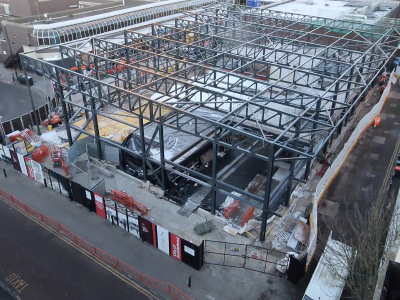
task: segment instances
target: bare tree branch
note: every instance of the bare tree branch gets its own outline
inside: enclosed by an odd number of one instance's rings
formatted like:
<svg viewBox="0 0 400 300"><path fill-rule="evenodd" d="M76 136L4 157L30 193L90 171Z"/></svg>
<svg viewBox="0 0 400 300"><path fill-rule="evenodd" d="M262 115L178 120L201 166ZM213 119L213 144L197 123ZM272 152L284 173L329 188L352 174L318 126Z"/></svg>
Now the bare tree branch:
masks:
<svg viewBox="0 0 400 300"><path fill-rule="evenodd" d="M343 282L352 299L369 300L373 298L374 291L378 277L378 271L383 259L393 242L400 237L400 205L395 205L395 200L393 195L383 200L374 201L371 190L365 196L364 202L373 204L368 209L361 208L355 203L346 205L346 213L335 218L331 218L326 216L322 216L323 221L327 227L325 232L332 232L332 238L340 242L333 247L326 246L326 237L320 235L317 250L320 254L327 251L335 257L329 263L328 267L332 275ZM342 273L348 266L349 274Z"/></svg>

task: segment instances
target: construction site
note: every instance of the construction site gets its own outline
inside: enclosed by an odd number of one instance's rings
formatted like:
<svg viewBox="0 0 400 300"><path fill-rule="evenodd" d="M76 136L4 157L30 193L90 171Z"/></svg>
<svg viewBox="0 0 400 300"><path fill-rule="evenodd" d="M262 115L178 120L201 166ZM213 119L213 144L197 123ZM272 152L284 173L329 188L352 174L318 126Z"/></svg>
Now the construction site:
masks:
<svg viewBox="0 0 400 300"><path fill-rule="evenodd" d="M294 253L303 265L313 252L310 248L313 229L312 202L300 199L287 217L289 205L303 193L302 187L315 177L323 177L334 159L331 149L341 142L343 129L348 127L357 109L378 80L388 80L395 61L400 35L396 28L381 22L362 22L346 19L333 19L224 3L197 3L200 7L171 16L160 7L160 18L142 25L20 54L21 63L26 76L27 71L39 73L50 83L56 96L44 113L32 113L32 129L7 135L12 143L29 144L28 151L16 151L51 171L41 172L40 181L48 187L54 172L92 192L92 204L83 199L81 204L174 257L172 239L177 235L202 256L208 253L208 263L240 267L242 256L255 260L247 268L278 276L287 271L290 258L283 253ZM60 192L71 198L75 187L58 178ZM44 59L47 53L57 53L63 64ZM153 235L144 237L143 226L153 227ZM187 263L199 270L204 261ZM284 224L271 229L277 220L285 220ZM35 173L38 167L32 166L32 178L37 180ZM141 222L138 216L147 217L150 223ZM170 240L162 242L163 229ZM1 154L7 157L6 145ZM105 212L98 213L102 204Z"/></svg>

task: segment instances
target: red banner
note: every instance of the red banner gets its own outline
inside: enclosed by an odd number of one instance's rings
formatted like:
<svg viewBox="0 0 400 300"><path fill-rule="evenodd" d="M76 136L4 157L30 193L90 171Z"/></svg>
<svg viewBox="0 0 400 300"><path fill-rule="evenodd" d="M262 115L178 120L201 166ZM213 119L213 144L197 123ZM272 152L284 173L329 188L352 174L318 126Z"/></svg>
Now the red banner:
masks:
<svg viewBox="0 0 400 300"><path fill-rule="evenodd" d="M106 213L104 205L103 197L101 195L94 193L93 193L94 195L96 207L96 210L97 214L105 219L106 219Z"/></svg>
<svg viewBox="0 0 400 300"><path fill-rule="evenodd" d="M180 261L182 260L181 253L181 238L177 236L172 233L170 233L170 246L171 244L170 255L172 256Z"/></svg>
<svg viewBox="0 0 400 300"><path fill-rule="evenodd" d="M25 162L28 174L29 177L33 179L35 179L35 176L34 171L32 165L31 159L27 157L24 157Z"/></svg>
<svg viewBox="0 0 400 300"><path fill-rule="evenodd" d="M153 225L151 222L144 218L140 216L139 216L138 220L139 224L140 237L141 237L144 242L145 240L145 242L153 245Z"/></svg>
<svg viewBox="0 0 400 300"><path fill-rule="evenodd" d="M157 239L156 226L153 222L152 224L153 239L153 243L154 247L157 247Z"/></svg>

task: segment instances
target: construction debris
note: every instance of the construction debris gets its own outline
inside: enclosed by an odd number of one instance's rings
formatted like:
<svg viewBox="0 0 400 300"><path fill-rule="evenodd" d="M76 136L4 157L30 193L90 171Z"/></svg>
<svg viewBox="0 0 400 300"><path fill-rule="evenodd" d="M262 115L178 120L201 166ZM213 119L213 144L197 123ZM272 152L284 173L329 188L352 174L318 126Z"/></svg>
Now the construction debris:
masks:
<svg viewBox="0 0 400 300"><path fill-rule="evenodd" d="M213 224L212 219L211 221L207 221L203 223L196 224L196 225L194 228L195 232L199 235L203 235L207 233L212 232L215 228L216 226Z"/></svg>

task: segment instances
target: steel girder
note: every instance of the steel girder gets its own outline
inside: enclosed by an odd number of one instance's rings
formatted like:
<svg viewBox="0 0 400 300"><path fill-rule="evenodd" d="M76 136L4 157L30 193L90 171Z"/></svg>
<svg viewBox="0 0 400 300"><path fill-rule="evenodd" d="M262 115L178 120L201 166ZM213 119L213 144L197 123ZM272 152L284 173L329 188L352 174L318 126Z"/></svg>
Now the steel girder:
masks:
<svg viewBox="0 0 400 300"><path fill-rule="evenodd" d="M387 44L398 38L398 32L388 28L375 28L349 22L343 23L333 20L289 15L269 12L269 16L235 11L238 6L221 6L208 9L190 19L176 19L175 26L153 24L151 35L132 31L124 31L123 43L116 43L112 36L92 39L93 53L89 53L64 45L59 47L62 56L74 59L80 70L75 72L32 57L27 54L21 55L22 64L32 69L38 69L57 86L63 103L76 106L91 115L87 122L100 115L113 118L102 106L114 106L138 119L139 126L127 123L140 133L141 151L137 152L122 147L117 143L99 136L98 127L94 135L83 129L69 123L70 119L65 113L67 127L95 137L97 144L107 143L143 160L144 177L152 163L160 166L157 170L166 170L210 188L213 192L213 206L215 210L215 192L235 197L241 201L262 209L262 232L260 238L264 239L266 218L269 211L270 203L276 203L284 193L286 201L290 194L292 182L303 167L311 161L347 117L360 97L350 101L350 94L356 91L363 92L368 88L370 80L377 76L383 65L393 54L395 48ZM213 143L213 176L207 176L160 155L160 160L156 160L148 155L157 133L162 138L164 128L170 128L195 136L201 141ZM216 147L236 148L245 155L251 155L268 161L268 165L265 197L256 196L226 183L216 175ZM273 191L271 187L274 161L279 160L290 162L290 169L285 177ZM79 93L85 98L83 106L70 101L62 93L62 88ZM158 124L150 142L146 142L144 137L145 121ZM198 111L203 108L216 111L222 117L216 120L199 115ZM78 84L71 85L67 79L64 83L59 79L75 77ZM82 66L91 71L93 75L84 76L81 71ZM254 146L247 148L240 146L243 139ZM281 158L282 150L288 151L289 157ZM229 191L236 191L244 196L239 197L232 195ZM340 61L331 57L332 53L340 54ZM262 206L249 202L248 198L261 202ZM164 188L164 172L159 181ZM296 81L290 80L290 74L295 74ZM270 77L275 74L279 74L274 81ZM161 94L155 98L150 96L155 93ZM280 121L272 122L276 116ZM324 81L327 85L317 85ZM318 138L321 143L316 147ZM338 117L333 120L336 111Z"/></svg>
<svg viewBox="0 0 400 300"><path fill-rule="evenodd" d="M346 94L346 99L350 91L360 91L365 86L366 82L361 73L364 73L366 63L366 59L371 67L372 64L381 65L387 57L385 53L385 57L375 61L375 56L380 57L380 55L374 53L375 46L378 42L386 42L387 35L383 35L378 41L371 45L370 49L357 57L352 61L350 67L337 76L337 78L330 86L330 90L334 90L335 92L334 98L337 98L337 94ZM196 44L197 40L191 43L186 43L180 41L189 34L195 34L195 31L188 30L190 31L185 31L183 35L178 36L180 32L170 34L162 32L163 37L157 37L155 40L150 37L146 44L143 42L145 35L136 33L133 33L141 42L136 45L132 43L135 47L141 47L147 44L151 49L153 44L160 45L171 44L170 40L166 40L165 35L175 40L180 38L179 44L180 48L192 49L183 53L190 53L186 56L194 55L203 49L198 50ZM352 82L348 80L344 80L346 74L351 72L358 81L364 81L355 87L354 87ZM336 102L341 106L338 108L336 107L332 109L343 109L343 102ZM346 82L340 87L338 92L336 84L342 82ZM374 72L365 72L367 76L372 76L376 71ZM163 54L174 52L177 52L173 50L171 51L163 51ZM298 66L297 68L292 68L293 72L298 70ZM343 89L343 85L347 85L347 89ZM157 29L157 23L155 29L156 32L161 30ZM394 48L393 46L391 49L393 54ZM357 68L356 73L353 69ZM159 26L165 29L165 26ZM162 50L160 46L158 50ZM324 95L328 93L329 92L325 92ZM320 108L323 110L324 106ZM229 77L229 74L225 75Z"/></svg>
<svg viewBox="0 0 400 300"><path fill-rule="evenodd" d="M254 96L254 91L249 88L243 88L243 82L250 82L261 85L265 85L265 81L258 80L254 81L252 77L244 76L239 72L241 80L240 83L235 73L229 74L226 69L218 69L218 66L213 67L202 62L202 64L196 63L173 56L169 56L165 54L157 54L157 49L153 48L148 50L144 50L130 46L121 45L103 40L96 40L95 44L100 50L97 54L106 56L117 57L120 61L125 59L125 53L129 53L131 64L140 66L158 71L166 72L169 76L169 78L176 77L204 84L208 83L214 78L216 73L227 74L229 75L227 82L222 82L223 87L223 91L227 91L238 92L243 95ZM306 108L316 97L315 95L302 95L302 91L297 93L301 94L297 98L294 95L289 98L287 93L280 98L276 97L273 93L271 97L260 97L256 100L252 102L261 109L261 104L276 103L282 104L300 109ZM215 109L219 109L223 105L229 103L231 104L244 103L244 101L226 102L205 100L204 103L210 102L211 104L215 104ZM293 118L298 116L291 113L281 112L277 109L273 107L266 107L263 109L268 109L289 117ZM174 99L169 100L165 100L165 104L169 102L175 105L189 103L180 98L178 101ZM221 80L214 80L212 90L208 89L211 93L217 92L218 84L221 84ZM327 125L322 122L317 122L309 118L304 117L304 122L317 123L322 128ZM270 127L283 128L286 124L280 124L277 126L269 123ZM230 112L232 108L225 108L225 112ZM259 120L259 123L264 124L264 120ZM301 104L291 103L295 100ZM213 55L213 60L218 55ZM285 90L286 87L279 87ZM179 69L175 73L174 69ZM332 100L327 98L327 102ZM189 75L194 73L196 76ZM226 64L226 68L230 68Z"/></svg>
<svg viewBox="0 0 400 300"><path fill-rule="evenodd" d="M308 24L312 23L314 24L327 26L342 30L350 30L357 29L357 31L368 34L375 33L384 33L388 27L375 24L369 24L357 22L338 20L340 19L332 19L295 13L277 11L275 10L262 9L246 6L233 4L221 4L203 8L203 10L208 11L235 15L239 14L244 15L254 15L263 17L267 19L277 19L283 21L291 21L304 23Z"/></svg>
<svg viewBox="0 0 400 300"><path fill-rule="evenodd" d="M95 107L96 103L110 104L109 100L105 101L108 97L102 97L105 91L98 82L97 80L88 80L84 81L85 76L68 70L47 62L22 54L21 59L22 64L31 69L40 70L44 76L52 81L54 85L58 87L59 99L64 103L76 106L86 111L86 114L91 114L91 118L95 119L97 115L107 116L100 108ZM222 180L216 179L181 165L165 158L163 162L165 169L207 187L211 187L210 183L214 180L215 184L214 190L224 195L234 197L245 203L253 206L259 209L263 209L263 205L254 203L254 201L249 202L248 198L263 203L263 198L226 183ZM88 88L81 89L79 83L76 87L70 86L71 90L86 95L90 100L87 106L78 104L70 101L60 92L63 88L67 88L68 84L60 81L60 77L73 74L77 76L80 83ZM65 122L68 123L67 130L73 129L83 134L94 137L98 142L104 143L118 148L136 157L142 158L141 154L123 147L119 144L111 140L99 136L98 126L95 123L95 135L77 126L70 124L68 115L65 112L64 117ZM162 109L154 109L157 113L160 127L171 127L171 125L165 123L160 112ZM144 162L146 165L146 169L149 168L148 163L160 164L160 161L154 159L146 155ZM227 190L235 191L243 195L242 197L233 194ZM208 140L218 145L224 145L208 138ZM254 156L252 151L248 150L243 152ZM144 128L144 124L141 122L139 130ZM276 212L269 212L279 216ZM149 151L146 148L144 152ZM145 119L142 115L141 119ZM205 137L200 138L206 139Z"/></svg>
<svg viewBox="0 0 400 300"><path fill-rule="evenodd" d="M236 96L228 96L222 92L218 92L214 90L210 90L204 87L194 86L186 81L178 80L173 77L155 77L159 72L152 71L150 74L150 66L147 64L138 67L136 62L129 65L120 62L124 57L125 51L116 50L101 52L109 44L101 40L95 40L94 43L98 47L97 55L86 54L81 51L61 46L63 55L77 59L79 64L89 68L93 64L96 57L99 65L99 72L127 84L133 83L139 87L130 90L136 92L145 88L163 95L169 95L173 87L179 84L182 87L173 89L174 93L173 97L167 97L171 99L162 100L165 104L169 103L172 105L189 105L193 106L202 105L206 103L217 104L213 101L220 102L219 106L226 104L245 103L245 100ZM303 123L316 123L320 126L321 130L328 126L322 122L303 117ZM128 98L123 96L116 97L114 96L113 101L117 98L119 103L120 108ZM251 104L265 110L279 111L273 108L263 107L258 101ZM192 97L199 94L203 101L201 103L190 101ZM106 56L111 55L115 57L117 52L121 55L119 58L112 60L100 56L102 55ZM290 113L282 112L282 114L291 118L289 121L299 116ZM148 84L144 84L144 80L137 80L138 71L143 74L139 75L147 79ZM114 74L109 74L109 71L114 67L121 71ZM250 111L247 109L247 115L242 117L242 120L248 120ZM193 66L194 72L202 68L201 66ZM305 151L296 150L296 153L301 155ZM182 69L181 73L188 74L192 72L187 70L184 72ZM224 131L224 135L230 135L228 131ZM126 78L131 78L131 82L127 81ZM184 97L177 97L184 93ZM290 151L290 147L283 147ZM218 73L218 68L213 71ZM184 99L188 102L181 103ZM185 64L192 64L181 61ZM204 84L204 80L199 82ZM218 106L213 108L218 110ZM172 81L174 85L170 85ZM125 76L120 75L125 73ZM200 75L197 79L200 80ZM311 157L307 155L304 157Z"/></svg>

